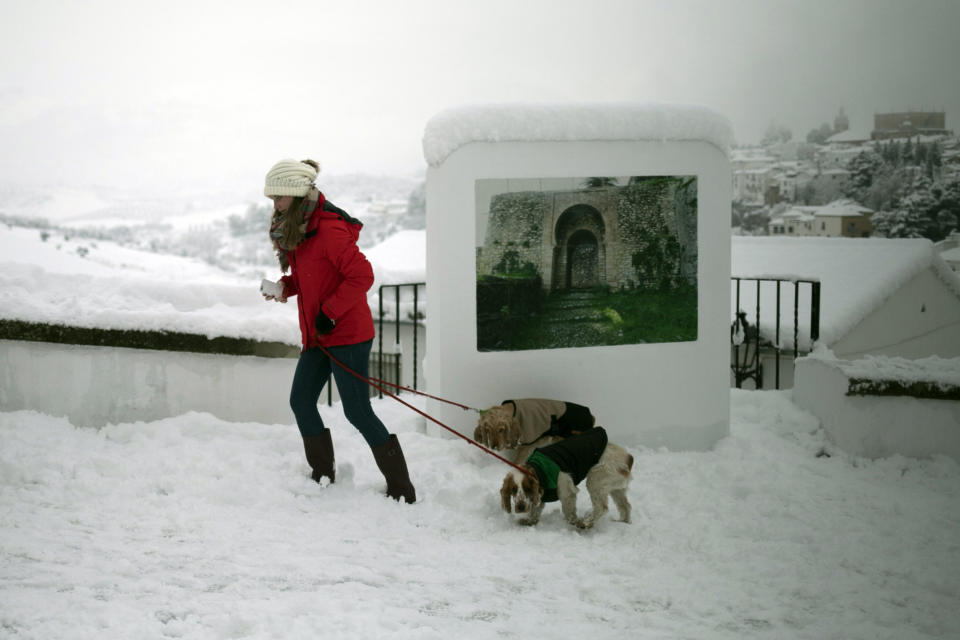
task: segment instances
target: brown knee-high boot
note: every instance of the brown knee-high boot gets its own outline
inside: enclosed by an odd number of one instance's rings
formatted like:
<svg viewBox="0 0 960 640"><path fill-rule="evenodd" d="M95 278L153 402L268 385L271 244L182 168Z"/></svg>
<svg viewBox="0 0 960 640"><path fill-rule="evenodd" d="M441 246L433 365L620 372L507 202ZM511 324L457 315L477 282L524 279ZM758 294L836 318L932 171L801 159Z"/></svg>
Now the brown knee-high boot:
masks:
<svg viewBox="0 0 960 640"><path fill-rule="evenodd" d="M390 434L388 442L372 449L373 454L377 464L387 482L387 495L394 499L399 501L400 497L404 498L407 504L413 504L416 500L415 490L410 480L403 452L395 434Z"/></svg>
<svg viewBox="0 0 960 640"><path fill-rule="evenodd" d="M304 448L308 463L312 469L311 479L319 483L322 477L327 476L332 484L335 478L335 457L330 430L326 429L318 436L303 436Z"/></svg>

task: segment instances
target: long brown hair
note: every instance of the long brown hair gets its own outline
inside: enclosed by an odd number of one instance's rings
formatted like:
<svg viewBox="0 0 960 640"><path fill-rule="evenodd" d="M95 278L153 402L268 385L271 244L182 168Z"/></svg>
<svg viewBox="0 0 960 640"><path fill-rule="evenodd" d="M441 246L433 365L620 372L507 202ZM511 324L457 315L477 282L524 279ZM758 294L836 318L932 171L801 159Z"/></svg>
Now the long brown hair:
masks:
<svg viewBox="0 0 960 640"><path fill-rule="evenodd" d="M306 196L294 197L290 205L282 212L275 210L271 220L270 229L270 237L277 255L283 273L289 269L289 262L285 253L294 249L304 240L309 217L318 202L319 192L313 188Z"/></svg>

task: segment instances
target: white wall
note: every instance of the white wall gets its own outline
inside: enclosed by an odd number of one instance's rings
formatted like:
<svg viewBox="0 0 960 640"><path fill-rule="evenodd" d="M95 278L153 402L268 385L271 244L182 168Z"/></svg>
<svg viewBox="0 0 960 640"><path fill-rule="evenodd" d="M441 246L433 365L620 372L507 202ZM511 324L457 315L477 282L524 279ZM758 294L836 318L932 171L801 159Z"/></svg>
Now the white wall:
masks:
<svg viewBox="0 0 960 640"><path fill-rule="evenodd" d="M58 416L69 416L74 425L99 427L105 424L153 420L176 416L191 411L208 412L228 421L292 424L296 421L288 405L290 387L297 362L296 358L273 358L211 354L0 340L0 411L31 410ZM413 323L400 323L401 365L401 384L410 388L413 383ZM425 389L422 361L425 350L425 328L418 324L418 389ZM384 323L384 353L395 353L395 324ZM324 388L320 398L320 404L340 401L335 383L331 382L330 389ZM372 349L379 347L376 338Z"/></svg>
<svg viewBox="0 0 960 640"><path fill-rule="evenodd" d="M960 356L960 298L930 269L926 269L899 288L885 301L842 338L829 346L838 358L852 359L867 354L894 356L916 359L935 355L946 358Z"/></svg>
<svg viewBox="0 0 960 640"><path fill-rule="evenodd" d="M477 407L491 406L511 397L545 397L587 404L614 440L630 445L665 446L676 449L708 449L729 432L729 384L730 170L727 155L711 143L696 141L586 141L572 142L526 141L493 143L477 141L461 147L427 173L427 290L430 307L426 373L429 393ZM698 295L698 339L694 342L507 352L478 352L476 348L475 180L499 178L556 178L633 175L697 175L699 192L698 246L699 256ZM427 405L434 416L462 433L472 435L477 415L431 401ZM444 433L442 429L429 423L430 432Z"/></svg>
<svg viewBox="0 0 960 640"><path fill-rule="evenodd" d="M886 457L897 454L913 457L927 457L937 454L948 455L960 463L960 401L921 399L908 397L846 396L850 380L837 365L817 358L800 358L796 366L796 379L792 393L794 402L800 407L815 415L821 422L830 440L847 453L872 458Z"/></svg>
<svg viewBox="0 0 960 640"><path fill-rule="evenodd" d="M0 340L0 411L33 410L52 415L68 416L74 425L98 427L105 424L162 419L192 411L208 412L228 421L291 424L295 422L289 406L289 391L296 363L296 359L217 355Z"/></svg>

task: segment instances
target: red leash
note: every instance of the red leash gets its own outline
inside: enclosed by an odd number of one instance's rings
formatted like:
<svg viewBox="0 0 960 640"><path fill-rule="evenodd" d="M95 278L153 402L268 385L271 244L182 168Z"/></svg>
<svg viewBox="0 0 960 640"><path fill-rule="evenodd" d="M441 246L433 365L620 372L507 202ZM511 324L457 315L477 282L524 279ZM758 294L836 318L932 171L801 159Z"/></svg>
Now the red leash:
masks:
<svg viewBox="0 0 960 640"><path fill-rule="evenodd" d="M371 379L363 376L341 363L324 347L319 346L320 350L334 363L349 373L397 401L426 418L508 465L527 475L534 476L533 472L518 465L508 460L436 419L384 389ZM424 394L419 394L468 409L469 407Z"/></svg>
<svg viewBox="0 0 960 640"><path fill-rule="evenodd" d="M473 411L482 414L482 410L478 409L456 402L435 396L407 387L373 377L365 378L358 376L376 388L382 390L371 383L376 383L389 386L398 389L429 398L448 404L455 406L468 411Z"/></svg>

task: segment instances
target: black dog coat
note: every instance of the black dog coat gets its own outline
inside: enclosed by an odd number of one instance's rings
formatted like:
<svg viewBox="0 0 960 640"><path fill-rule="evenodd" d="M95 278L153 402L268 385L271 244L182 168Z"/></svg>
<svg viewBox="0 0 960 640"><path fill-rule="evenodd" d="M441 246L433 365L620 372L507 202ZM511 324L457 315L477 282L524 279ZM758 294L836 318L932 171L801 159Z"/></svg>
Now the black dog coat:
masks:
<svg viewBox="0 0 960 640"><path fill-rule="evenodd" d="M536 449L526 462L535 471L544 490L543 501L550 502L558 500L557 487L557 479L560 472L568 473L577 486L586 476L590 470L600 459L608 443L608 436L602 427L594 427L584 432L548 446Z"/></svg>
<svg viewBox="0 0 960 640"><path fill-rule="evenodd" d="M587 407L575 403L546 399L527 398L529 399L504 400L501 404L513 404L514 413L520 428L520 444L529 444L546 435L569 437L574 431L583 432L593 427L595 419Z"/></svg>

